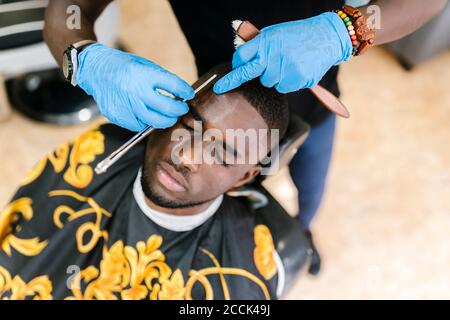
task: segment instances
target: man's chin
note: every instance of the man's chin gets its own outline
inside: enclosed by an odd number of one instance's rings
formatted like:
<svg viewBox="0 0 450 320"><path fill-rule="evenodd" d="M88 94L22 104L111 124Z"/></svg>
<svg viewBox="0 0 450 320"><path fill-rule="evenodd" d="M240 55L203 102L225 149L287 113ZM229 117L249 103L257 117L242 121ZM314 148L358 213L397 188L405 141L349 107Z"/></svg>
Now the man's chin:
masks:
<svg viewBox="0 0 450 320"><path fill-rule="evenodd" d="M178 199L170 197L166 195L162 195L164 194L155 190L153 189L155 188L148 187L146 191L144 187L143 186L144 194L151 202L160 207L170 209L178 209L191 207L191 205L189 204L184 203Z"/></svg>
<svg viewBox="0 0 450 320"><path fill-rule="evenodd" d="M168 190L166 190L163 186L159 186L149 181L144 174L141 177L141 183L143 192L146 197L153 203L159 207L170 209L177 209L190 208L201 205L210 201L211 200L197 202L188 200L183 200L178 197L174 195Z"/></svg>

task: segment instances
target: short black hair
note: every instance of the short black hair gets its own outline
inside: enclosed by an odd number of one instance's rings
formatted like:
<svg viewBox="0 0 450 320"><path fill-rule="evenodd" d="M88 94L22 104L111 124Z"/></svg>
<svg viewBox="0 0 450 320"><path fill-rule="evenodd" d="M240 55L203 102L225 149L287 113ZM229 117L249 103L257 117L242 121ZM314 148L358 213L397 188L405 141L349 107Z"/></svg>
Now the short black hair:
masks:
<svg viewBox="0 0 450 320"><path fill-rule="evenodd" d="M259 79L254 79L245 83L235 90L235 91L243 96L258 112L263 118L270 129L278 129L280 140L284 137L288 128L289 120L289 111L288 102L286 96L280 93L273 88L264 87L261 83Z"/></svg>
<svg viewBox="0 0 450 320"><path fill-rule="evenodd" d="M279 129L279 138L282 139L286 133L288 128L290 118L289 115L289 107L286 95L280 93L274 88L268 88L263 86L258 78L257 78L243 84L239 87L231 91L242 95L257 111L262 117L270 129ZM230 63L224 63L214 67L199 79L203 82L214 74L218 75L216 81L218 80L232 70Z"/></svg>

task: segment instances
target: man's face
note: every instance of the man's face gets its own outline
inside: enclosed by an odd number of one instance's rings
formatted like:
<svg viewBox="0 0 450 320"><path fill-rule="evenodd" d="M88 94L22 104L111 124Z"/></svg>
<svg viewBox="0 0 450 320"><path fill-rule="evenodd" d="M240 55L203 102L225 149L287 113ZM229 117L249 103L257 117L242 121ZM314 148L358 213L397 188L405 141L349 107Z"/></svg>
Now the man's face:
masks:
<svg viewBox="0 0 450 320"><path fill-rule="evenodd" d="M155 132L148 139L144 163L142 181L144 192L149 199L158 206L168 208L185 208L200 205L208 202L231 189L239 187L243 185L260 173L260 166L251 161L249 154L255 146L246 139L243 145L226 139L228 129L243 129L243 133L249 129L259 132L268 128L264 120L260 115L240 94L232 92L218 97L210 89L191 103L191 112L185 116L172 128ZM203 133L195 131L199 126L194 124L201 119L203 131L213 129L223 137L222 141L214 141L214 147L219 145L223 148L221 156L225 159L218 159L212 163L201 158L199 162L198 154L204 155L212 141L203 141L200 135L201 144L189 143L194 140L194 136ZM257 139L259 161L268 152L269 148L265 137ZM188 133L191 139L181 141L172 137L174 132L181 129ZM213 152L212 157L221 153Z"/></svg>

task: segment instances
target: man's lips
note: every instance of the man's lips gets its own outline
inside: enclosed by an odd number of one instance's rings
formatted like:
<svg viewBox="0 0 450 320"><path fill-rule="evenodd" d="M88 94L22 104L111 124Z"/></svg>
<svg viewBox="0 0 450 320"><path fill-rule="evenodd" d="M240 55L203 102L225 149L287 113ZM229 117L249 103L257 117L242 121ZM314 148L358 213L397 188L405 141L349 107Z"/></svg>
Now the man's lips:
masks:
<svg viewBox="0 0 450 320"><path fill-rule="evenodd" d="M187 183L184 177L178 172L169 164L165 162L162 162L157 165L156 171L157 178L164 187L171 191L176 192L183 192L187 191Z"/></svg>

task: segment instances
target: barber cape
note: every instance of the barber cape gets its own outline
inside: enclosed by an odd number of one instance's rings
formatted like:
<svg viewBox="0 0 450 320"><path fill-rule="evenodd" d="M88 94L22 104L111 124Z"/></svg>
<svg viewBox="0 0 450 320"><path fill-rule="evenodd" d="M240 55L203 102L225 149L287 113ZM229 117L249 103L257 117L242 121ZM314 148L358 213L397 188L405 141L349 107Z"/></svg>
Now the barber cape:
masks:
<svg viewBox="0 0 450 320"><path fill-rule="evenodd" d="M225 196L215 202L218 208L197 226L185 231L169 230L150 217L136 198L136 193L142 192L137 177L144 158L145 142L137 146L103 175L94 175L95 165L129 139L133 133L112 125L105 125L84 133L70 143L61 146L41 160L22 182L20 188L10 203L0 214L0 298L7 299L269 299L279 297L306 260L307 245L304 237L296 222L259 186L260 190L270 201L264 208L255 210L248 199Z"/></svg>

